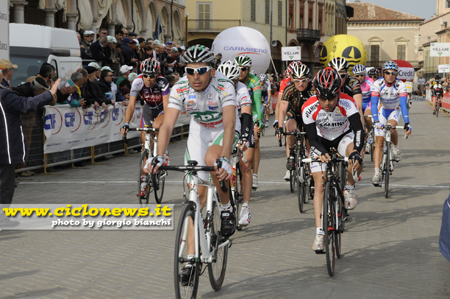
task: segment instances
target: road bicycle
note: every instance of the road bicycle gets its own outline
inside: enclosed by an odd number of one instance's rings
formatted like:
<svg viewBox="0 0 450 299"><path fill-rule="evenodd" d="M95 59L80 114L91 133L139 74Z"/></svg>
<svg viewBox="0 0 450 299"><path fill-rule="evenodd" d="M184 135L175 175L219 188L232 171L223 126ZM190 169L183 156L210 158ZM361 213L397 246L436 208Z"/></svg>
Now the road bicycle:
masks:
<svg viewBox="0 0 450 299"><path fill-rule="evenodd" d="M229 247L231 247L231 240L223 236L221 232L221 218L218 198L215 189L213 182L205 182L199 179L197 175L198 171L214 171L214 167L210 166L197 166L198 162L193 160L189 160L188 165L174 166L162 166L158 169L167 171L172 170L186 172L189 184L189 197L182 210L177 230L175 244L174 267L174 281L176 298L196 298L200 276L208 269L210 283L213 289L217 291L221 288L225 277ZM207 186L207 198L205 206L205 217L203 217L198 195L198 185ZM187 263L191 263L192 267L187 282L182 280L180 273ZM188 236L194 245L195 252L193 257L188 256ZM224 184L221 184L224 193L228 190ZM219 169L221 162L218 159Z"/></svg>
<svg viewBox="0 0 450 299"><path fill-rule="evenodd" d="M439 94L437 94L435 98L435 104L434 106L435 115L437 118L440 110L440 101L442 96Z"/></svg>
<svg viewBox="0 0 450 299"><path fill-rule="evenodd" d="M293 135L296 139L294 148L291 150L289 159L293 159L295 168L292 170L290 170L290 187L292 194L294 191L297 184L297 195L300 214L304 212L304 205L309 198L308 185L310 177L309 174L309 168L308 164L303 162L303 159L307 158L306 151L305 140L306 132L302 132L298 130L294 130L293 132L285 132L284 135Z"/></svg>
<svg viewBox="0 0 450 299"><path fill-rule="evenodd" d="M236 214L236 228L238 231L242 230L242 225L239 224L239 217L241 210L243 202L242 185L242 174L240 169L239 162L242 156L242 159L245 164L247 161L243 153L241 152L240 147L242 145L242 141L239 141L230 157L230 165L232 165L232 170L234 170L233 174L233 178L231 180L231 196L233 197L235 216Z"/></svg>
<svg viewBox="0 0 450 299"><path fill-rule="evenodd" d="M157 138L156 134L151 134L159 131L159 129L153 128L147 126L144 128L129 128L129 131L136 131L145 132L145 139L144 146L139 163L138 184L138 191L137 195L141 204L148 204L150 195L153 191L156 203L160 204L164 195L165 179L168 172L162 171L157 174L146 174L146 183L147 185L144 194L141 194L141 183L145 183L142 179L142 170L145 165L146 161L150 158L156 157L157 153Z"/></svg>
<svg viewBox="0 0 450 299"><path fill-rule="evenodd" d="M383 153L381 162L380 167L380 172L382 175L382 180L384 183L385 198L388 198L389 192L389 180L390 176L394 170L394 162L398 162L393 159L391 150L392 146L391 137L391 129L403 129L403 126L392 126L388 123L388 124L384 126L385 134L383 146ZM405 140L407 137L405 135Z"/></svg>
<svg viewBox="0 0 450 299"><path fill-rule="evenodd" d="M327 163L326 178L322 208L322 227L325 233L324 244L324 251L316 251L317 254L326 254L327 270L330 277L334 276L335 266L335 259L341 257L341 236L345 229L345 220L347 216L347 211L344 204L345 202L341 181L347 182L347 173L346 171L343 177L341 169L347 169L348 163L348 157L339 157L335 149L331 148L331 161ZM311 158L303 159L303 162L307 163L311 163ZM353 172L354 179L357 175L355 171ZM322 163L322 162L314 160L312 161Z"/></svg>

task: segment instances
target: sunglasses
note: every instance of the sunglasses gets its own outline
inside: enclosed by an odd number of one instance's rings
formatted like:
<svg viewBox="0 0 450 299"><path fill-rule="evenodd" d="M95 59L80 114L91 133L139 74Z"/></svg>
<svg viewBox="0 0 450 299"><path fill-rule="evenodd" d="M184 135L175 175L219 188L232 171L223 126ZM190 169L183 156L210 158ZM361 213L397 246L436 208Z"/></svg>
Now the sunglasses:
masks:
<svg viewBox="0 0 450 299"><path fill-rule="evenodd" d="M347 75L345 72L344 74L340 74L341 79L342 78L345 78Z"/></svg>
<svg viewBox="0 0 450 299"><path fill-rule="evenodd" d="M384 71L385 74L390 75L397 75L397 72L395 71L390 71L392 72L386 71Z"/></svg>
<svg viewBox="0 0 450 299"><path fill-rule="evenodd" d="M111 75L107 75L106 77L113 77L112 73Z"/></svg>
<svg viewBox="0 0 450 299"><path fill-rule="evenodd" d="M143 74L143 78L148 78L152 79L156 78L156 75L154 74Z"/></svg>
<svg viewBox="0 0 450 299"><path fill-rule="evenodd" d="M310 80L307 78L303 79L293 79L293 82L299 82L300 83L307 82Z"/></svg>
<svg viewBox="0 0 450 299"><path fill-rule="evenodd" d="M240 70L244 72L250 69L247 67L240 67Z"/></svg>
<svg viewBox="0 0 450 299"><path fill-rule="evenodd" d="M189 67L185 67L185 71L187 74L192 76L193 75L196 73L199 73L197 74L202 75L206 73L212 69L212 67L208 66L203 66L205 67L193 68Z"/></svg>
<svg viewBox="0 0 450 299"><path fill-rule="evenodd" d="M361 77L365 77L365 75L355 75L356 78Z"/></svg>

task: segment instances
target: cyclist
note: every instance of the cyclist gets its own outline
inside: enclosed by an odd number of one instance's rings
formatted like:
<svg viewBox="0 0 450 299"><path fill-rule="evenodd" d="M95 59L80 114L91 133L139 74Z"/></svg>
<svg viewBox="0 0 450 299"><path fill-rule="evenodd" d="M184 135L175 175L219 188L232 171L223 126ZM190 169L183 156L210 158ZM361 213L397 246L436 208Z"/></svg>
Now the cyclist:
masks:
<svg viewBox="0 0 450 299"><path fill-rule="evenodd" d="M341 87L340 91L348 95L353 98L355 102L361 117L361 121L364 125L363 115L362 102L362 96L361 85L357 79L349 76L348 72L349 68L349 65L346 59L341 57L335 57L330 61L328 66L333 68L338 71L340 76L342 80L341 83Z"/></svg>
<svg viewBox="0 0 450 299"><path fill-rule="evenodd" d="M379 70L375 68L371 68L368 72L368 76L374 81L375 81L380 78L380 75Z"/></svg>
<svg viewBox="0 0 450 299"><path fill-rule="evenodd" d="M278 117L279 111L279 107L280 105L283 92L286 87L286 86L290 84L290 68L288 67L284 72L284 77L282 81L281 79L277 102L275 110L275 119L273 125L273 126L276 131L279 127L278 123L279 123ZM284 119L280 121L284 123Z"/></svg>
<svg viewBox="0 0 450 299"><path fill-rule="evenodd" d="M437 73L435 76L435 79L432 84L432 94L435 98L433 113L434 116L436 113L436 100L437 102L438 110L441 105L441 101L443 93L443 84L441 80L440 81L440 77Z"/></svg>
<svg viewBox="0 0 450 299"><path fill-rule="evenodd" d="M250 73L252 64L252 61L249 56L245 55L240 55L235 57L235 61L237 62L239 66L241 71L239 80L247 86L249 94L252 100L252 112L253 120L255 127L255 147L252 164L253 170L253 181L252 188L256 190L259 186L257 177L260 159L260 144L259 140L260 134L264 125L262 112L261 109L261 86L258 77Z"/></svg>
<svg viewBox="0 0 450 299"><path fill-rule="evenodd" d="M411 97L412 99L413 85L412 78L407 78L405 84L407 88L407 108L410 109L410 107L412 104Z"/></svg>
<svg viewBox="0 0 450 299"><path fill-rule="evenodd" d="M265 110L265 127L268 127L270 111L269 106L271 102L271 85L267 75L265 74L261 74L259 78L261 86L261 100L265 109L261 110L264 112L264 110Z"/></svg>
<svg viewBox="0 0 450 299"><path fill-rule="evenodd" d="M255 141L254 134L254 126L252 118L252 102L246 85L239 81L240 69L236 61L231 61L230 60L220 64L217 70L228 77L234 84L236 91L236 102L238 111L238 115L241 123L241 139L243 142L241 149L247 161L245 164L241 158L239 162L239 167L242 173L242 183L243 203L241 212L239 216L239 224L245 226L249 224L251 217L249 209L249 204L252 188L252 179L251 162L253 157Z"/></svg>
<svg viewBox="0 0 450 299"><path fill-rule="evenodd" d="M294 82L285 88L280 106L279 119L285 119L287 114L288 119L286 123L286 131L291 132L297 129L302 131L303 124L301 110L303 105L312 95L312 85L310 81L310 70L305 64L296 64L291 67L291 82ZM287 170L284 179L289 181L290 177L290 170L292 170L296 167L294 166L295 157L291 152L295 146L296 141L294 136L290 135L287 138L287 146L286 148L287 162L286 166ZM279 127L277 137L280 138L283 133L283 127ZM294 157L294 159L290 159L290 157Z"/></svg>
<svg viewBox="0 0 450 299"><path fill-rule="evenodd" d="M381 186L381 181L382 177L380 173L380 168L385 132L383 128L388 122L394 127L391 131L392 155L397 162L401 160L401 151L397 148L398 140L398 135L395 126L397 125L401 114L405 123L404 129L408 137L411 133L411 129L407 104L407 94L406 85L400 80L396 78L398 73L398 64L393 61L389 61L383 64L383 77L374 82L372 89L371 107L378 107L379 101L381 106L377 112L377 109L372 109L372 116L374 124L376 142L375 140L374 163L375 173L371 183L375 186Z"/></svg>
<svg viewBox="0 0 450 299"><path fill-rule="evenodd" d="M316 95L310 98L303 106L302 111L302 115L305 126L305 130L310 144L310 157L313 159L318 159L322 162L330 162L330 149L335 148L341 156L346 156L350 159L354 159L356 163L349 162L349 170L347 182L344 193L345 197L345 208L350 210L355 208L357 202L354 191L355 182L351 173L352 168L360 173L362 162L362 158L359 154L363 148L364 132L358 111L352 98L344 93L340 92L341 82L341 78L338 72L330 67L328 67L319 71L313 80L313 85ZM316 235L312 249L321 252L324 248L324 233L321 222L322 204L324 193L324 181L327 163L311 162L311 171L315 182L314 205L314 210L316 226Z"/></svg>
<svg viewBox="0 0 450 299"><path fill-rule="evenodd" d="M129 103L126 110L125 117L125 123L121 131L123 136L129 131L129 123L134 113L136 100L139 95L144 102L140 127L143 128L147 126L155 128L160 128L164 119L164 113L169 101L169 83L164 77L160 75L160 63L153 58L144 60L140 66L141 74L133 82L131 87ZM145 196L145 192L147 187L147 177L142 169L141 174L142 183L141 184L141 196ZM141 132L141 138L142 144L145 144L145 132ZM166 150L166 161L168 158L168 153Z"/></svg>
<svg viewBox="0 0 450 299"><path fill-rule="evenodd" d="M373 85L373 80L366 76L366 70L365 66L361 64L357 64L351 69L355 77L359 82L361 87L362 97L362 110L365 115L371 115L371 104L370 106L371 98L371 89ZM366 130L366 133L372 126L372 122L370 117L364 118ZM366 148L366 152L369 152L368 147L369 149L370 145L367 141Z"/></svg>
<svg viewBox="0 0 450 299"><path fill-rule="evenodd" d="M163 154L168 144L180 111L184 110L190 114L191 118L185 158L185 164L189 160L196 160L199 165L215 166L216 159L220 159L223 167L210 174L220 198L222 209L221 216L222 220L221 229L224 236L228 237L234 233L235 223L233 209L229 202L229 194L222 191L220 187L219 181L231 179L232 173L229 158L235 137L236 113L235 88L232 82L224 75L214 69L215 63L214 55L210 49L202 45L197 44L188 48L182 57L186 63L185 69L186 73L173 87L170 94L169 103L165 112L165 120L159 131L158 155L152 160L152 170L155 174L163 162ZM188 250L188 258L193 258L195 250L194 232L189 229L187 246ZM180 273L182 282L187 284L192 270L192 264L187 263ZM199 201L202 209L206 201L206 186L198 186ZM207 181L209 177L209 172L198 172L199 180Z"/></svg>

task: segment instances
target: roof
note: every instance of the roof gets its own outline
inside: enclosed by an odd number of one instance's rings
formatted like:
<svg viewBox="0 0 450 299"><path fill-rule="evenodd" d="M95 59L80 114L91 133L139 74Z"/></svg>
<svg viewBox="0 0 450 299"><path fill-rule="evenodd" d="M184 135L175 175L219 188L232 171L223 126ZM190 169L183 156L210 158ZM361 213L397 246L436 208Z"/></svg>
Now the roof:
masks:
<svg viewBox="0 0 450 299"><path fill-rule="evenodd" d="M417 16L384 7L370 3L347 3L347 5L354 8L354 16L348 20L349 22L356 21L424 21L425 19Z"/></svg>

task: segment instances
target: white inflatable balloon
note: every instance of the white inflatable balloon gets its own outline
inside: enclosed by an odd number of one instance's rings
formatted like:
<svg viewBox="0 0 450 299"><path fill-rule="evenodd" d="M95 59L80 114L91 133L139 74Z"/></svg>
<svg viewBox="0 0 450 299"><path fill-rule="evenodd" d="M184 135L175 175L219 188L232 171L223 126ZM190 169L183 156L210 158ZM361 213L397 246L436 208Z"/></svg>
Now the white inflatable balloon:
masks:
<svg viewBox="0 0 450 299"><path fill-rule="evenodd" d="M233 60L236 56L245 54L251 58L252 62L252 70L256 71L258 75L266 72L270 63L270 47L268 42L264 35L255 29L247 27L240 26L230 28L223 31L214 39L212 46L212 50L215 54L222 53L222 61Z"/></svg>

